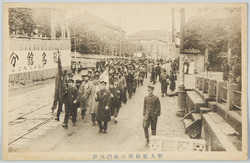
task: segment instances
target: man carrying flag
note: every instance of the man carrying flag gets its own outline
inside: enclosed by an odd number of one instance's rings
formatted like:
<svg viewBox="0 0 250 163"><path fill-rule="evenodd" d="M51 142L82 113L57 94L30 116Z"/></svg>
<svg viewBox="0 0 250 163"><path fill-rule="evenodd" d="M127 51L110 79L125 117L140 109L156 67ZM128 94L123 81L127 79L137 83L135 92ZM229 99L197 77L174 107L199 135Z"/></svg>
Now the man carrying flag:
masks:
<svg viewBox="0 0 250 163"><path fill-rule="evenodd" d="M54 101L51 109L53 113L57 106L58 101L59 103L59 104L57 112L57 116L55 120L59 121L59 117L61 112L62 112L63 100L63 96L65 93L67 85L67 70L63 76L63 72L61 62L61 58L59 50L58 51L58 57L57 61L58 65L58 70L57 74L55 78L55 86Z"/></svg>

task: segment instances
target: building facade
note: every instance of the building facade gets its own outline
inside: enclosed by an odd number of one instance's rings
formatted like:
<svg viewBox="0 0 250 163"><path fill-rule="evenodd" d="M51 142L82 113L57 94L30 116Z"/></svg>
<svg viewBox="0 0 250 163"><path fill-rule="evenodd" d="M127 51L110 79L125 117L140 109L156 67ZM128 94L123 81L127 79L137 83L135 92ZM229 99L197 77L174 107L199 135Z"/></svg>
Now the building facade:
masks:
<svg viewBox="0 0 250 163"><path fill-rule="evenodd" d="M138 51L142 51L145 53L146 57L156 59L161 59L165 60L172 59L177 57L177 52L174 41L173 43L172 41L172 37L171 32L170 32L166 30L143 30L145 31L140 31L136 33L132 34L128 36L128 39L136 43Z"/></svg>
<svg viewBox="0 0 250 163"><path fill-rule="evenodd" d="M121 28L110 23L100 18L99 17L87 12L85 12L81 14L73 17L69 19L69 25L71 33L72 38L81 39L86 38L86 41L82 40L78 41L76 41L76 52L77 51L83 54L99 54L115 56L120 55L121 52L122 54L122 47L121 45L123 41L124 43L126 33ZM86 48L91 49L85 51L78 48L80 46L79 43L83 45L83 43Z"/></svg>

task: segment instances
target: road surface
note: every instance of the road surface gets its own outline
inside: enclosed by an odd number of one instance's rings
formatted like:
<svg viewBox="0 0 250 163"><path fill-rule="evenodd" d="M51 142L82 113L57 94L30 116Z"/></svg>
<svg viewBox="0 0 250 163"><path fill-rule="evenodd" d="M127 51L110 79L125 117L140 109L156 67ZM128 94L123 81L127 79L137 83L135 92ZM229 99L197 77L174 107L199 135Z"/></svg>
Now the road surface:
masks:
<svg viewBox="0 0 250 163"><path fill-rule="evenodd" d="M63 129L62 124L64 113L60 115L60 122L54 120L56 114L52 115L50 109L52 105L54 90L54 80L32 86L32 90L28 87L10 91L9 106L9 151L12 152L18 151L19 152L86 152L116 151L114 152L141 151L147 151L148 149L145 145L145 140L142 125L143 115L142 117L144 95L145 97L147 94L147 85L149 85L149 79L145 79L144 86L139 87L132 99L128 100L127 104L122 104L118 117L119 122L116 125L112 120L108 125L108 134L102 134L98 133L98 126L92 126L90 114L87 114L85 119L81 119L80 110L78 110L77 126L72 126L72 121L69 121L69 129ZM184 125L180 118L175 115L178 106L177 103L177 96L171 97L160 97L160 82L156 82L154 94L159 96L162 109L162 113L158 120L157 131L157 136L162 136L178 138L189 138L187 134L184 131ZM185 80L185 84L188 88L192 88L194 85L194 79L195 75L186 75Z"/></svg>

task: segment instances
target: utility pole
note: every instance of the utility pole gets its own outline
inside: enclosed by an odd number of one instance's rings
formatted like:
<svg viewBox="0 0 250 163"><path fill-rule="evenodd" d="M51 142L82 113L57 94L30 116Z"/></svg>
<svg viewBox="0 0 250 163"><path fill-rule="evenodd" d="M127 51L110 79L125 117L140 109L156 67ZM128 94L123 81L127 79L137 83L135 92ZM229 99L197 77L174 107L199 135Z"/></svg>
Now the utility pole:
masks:
<svg viewBox="0 0 250 163"><path fill-rule="evenodd" d="M55 39L54 38L53 35L54 37L54 21L53 16L54 18L53 14L54 16L53 12L53 8L51 8L51 40Z"/></svg>
<svg viewBox="0 0 250 163"><path fill-rule="evenodd" d="M121 31L122 33L121 28L121 14L120 17L120 34L119 47L119 56L121 57L122 56L121 51L121 40L122 36Z"/></svg>
<svg viewBox="0 0 250 163"><path fill-rule="evenodd" d="M102 51L101 46L101 38L100 25L99 27L99 48L100 50L99 55L101 55L101 49Z"/></svg>
<svg viewBox="0 0 250 163"><path fill-rule="evenodd" d="M74 25L74 49L75 59L76 57L76 38L75 34L76 36L75 31L75 18L74 7L73 9L73 17L74 23L73 21Z"/></svg>
<svg viewBox="0 0 250 163"><path fill-rule="evenodd" d="M175 10L176 9L172 8L172 43L175 43Z"/></svg>
<svg viewBox="0 0 250 163"><path fill-rule="evenodd" d="M157 30L157 39L156 37L157 43L157 50L156 63L158 59L159 47L159 41L158 37L159 39L159 34Z"/></svg>
<svg viewBox="0 0 250 163"><path fill-rule="evenodd" d="M184 39L185 21L185 12L184 8L181 8L180 13L180 56L179 54L180 58L179 65L180 63L179 70L179 77L180 81L178 89L178 109L176 113L176 116L181 117L183 117L185 113L186 101L185 97L186 95L184 83L184 70L183 66L184 62L184 53L183 53L185 49L184 48Z"/></svg>

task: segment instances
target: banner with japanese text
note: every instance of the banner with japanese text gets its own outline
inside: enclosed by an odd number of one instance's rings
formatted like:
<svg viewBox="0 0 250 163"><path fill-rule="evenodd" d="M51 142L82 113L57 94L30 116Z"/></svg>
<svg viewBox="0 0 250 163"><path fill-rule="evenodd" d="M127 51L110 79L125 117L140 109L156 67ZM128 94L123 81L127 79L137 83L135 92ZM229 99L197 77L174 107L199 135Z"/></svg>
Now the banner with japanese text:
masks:
<svg viewBox="0 0 250 163"><path fill-rule="evenodd" d="M10 51L9 54L9 74L21 73L35 71L50 69L57 68L57 63L58 53L62 53L61 54L62 67L70 66L71 65L71 61L70 50L58 50L60 51L54 50L47 50L43 51L39 50L29 51L21 51L15 50L17 51Z"/></svg>

